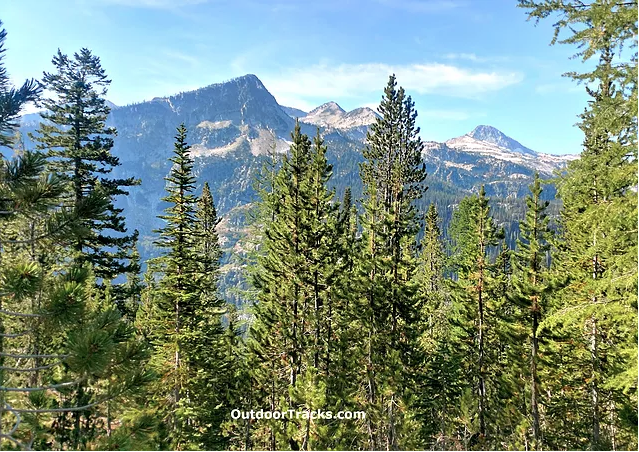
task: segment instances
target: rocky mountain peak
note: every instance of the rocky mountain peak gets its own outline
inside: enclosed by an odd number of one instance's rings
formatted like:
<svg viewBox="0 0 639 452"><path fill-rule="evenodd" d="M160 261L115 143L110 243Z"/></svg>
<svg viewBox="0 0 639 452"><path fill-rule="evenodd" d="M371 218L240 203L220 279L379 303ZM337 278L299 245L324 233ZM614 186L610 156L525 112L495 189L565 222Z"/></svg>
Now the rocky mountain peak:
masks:
<svg viewBox="0 0 639 452"><path fill-rule="evenodd" d="M535 155L536 153L532 150L524 146L520 143L506 135L495 127L487 125L479 125L468 134L468 136L477 140L493 144L511 151L528 155Z"/></svg>
<svg viewBox="0 0 639 452"><path fill-rule="evenodd" d="M358 119L364 124L368 125L373 124L378 117L380 117L378 113L368 107L361 107L352 110L344 115L344 118Z"/></svg>
<svg viewBox="0 0 639 452"><path fill-rule="evenodd" d="M255 75L248 74L220 83L212 84L196 90L181 93L167 97L156 98L149 102L114 109L113 118L116 126L122 126L122 120L126 118L127 126L135 127L130 121L144 123L149 116L161 117L164 123L173 125L184 121L189 130L193 130L204 121L215 123L229 121L229 126L238 127L246 126L274 130L284 136L292 127L293 121L280 107L276 100Z"/></svg>
<svg viewBox="0 0 639 452"><path fill-rule="evenodd" d="M307 116L316 116L322 114L333 114L340 115L346 112L334 101L330 101L319 106L309 112Z"/></svg>
<svg viewBox="0 0 639 452"><path fill-rule="evenodd" d="M505 138L507 136L502 132L493 126L487 125L477 125L468 135L476 139L484 141L489 141L493 139Z"/></svg>
<svg viewBox="0 0 639 452"><path fill-rule="evenodd" d="M305 123L325 127L344 130L369 126L374 123L378 115L371 109L367 107L357 108L348 112L344 111L336 102L328 102L317 107L300 120Z"/></svg>

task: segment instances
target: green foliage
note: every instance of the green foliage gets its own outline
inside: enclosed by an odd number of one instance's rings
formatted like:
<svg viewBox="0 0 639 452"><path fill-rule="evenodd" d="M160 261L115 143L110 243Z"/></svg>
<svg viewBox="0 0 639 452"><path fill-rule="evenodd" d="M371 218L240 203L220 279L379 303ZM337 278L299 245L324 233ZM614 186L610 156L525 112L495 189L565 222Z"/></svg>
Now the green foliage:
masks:
<svg viewBox="0 0 639 452"><path fill-rule="evenodd" d="M170 204L161 217L167 225L158 231L159 237L156 244L165 250L165 254L151 262L147 287L137 317L139 327L154 349L150 364L158 377L149 387L150 404L157 413L169 438L158 443L158 447L184 448L225 449L229 440L221 431L222 425L228 418L235 393L231 388L236 374L234 358L236 344L229 345L221 320L227 306L217 295L220 251L216 229L219 221L211 194L206 183L199 199L195 196L195 178L192 173L193 163L186 140L186 128L182 124L177 130L172 169L167 178L167 195L162 200Z"/></svg>
<svg viewBox="0 0 639 452"><path fill-rule="evenodd" d="M378 449L384 447L410 447L411 436L414 432L410 419L409 396L405 393L406 381L420 361L416 355L414 322L420 311L415 296L416 286L413 280L415 273L416 235L420 228L420 219L414 204L426 190L424 180L426 176L421 154L423 147L415 122L417 114L410 96L405 96L403 88L397 88L395 77L391 75L378 110L380 115L367 136L367 146L363 153L365 160L359 168L364 187L365 197L363 201L362 236L358 253L357 270L359 287L357 313L366 371L361 374L360 388L368 388L360 397L369 415L367 430L367 447Z"/></svg>
<svg viewBox="0 0 639 452"><path fill-rule="evenodd" d="M252 282L256 292L257 304L254 308L255 319L249 330L249 361L254 385L253 400L256 405L274 410L301 409L312 406L329 410L351 402L343 397L347 383L345 375L350 369L342 367L346 355L345 338L349 333L347 302L341 295L348 277L343 247L352 240L345 236L350 233L351 208L340 213L332 192L326 189L333 171L326 161L326 148L318 132L313 142L301 132L298 124L292 134L293 144L280 165L265 175L261 191L262 197L258 220L263 233L256 264L251 273ZM291 419L283 429L278 421L261 421L254 428L251 440L256 447L326 448L342 442L347 431L330 427L321 420L305 426L301 420Z"/></svg>
<svg viewBox="0 0 639 452"><path fill-rule="evenodd" d="M99 283L108 282L125 273L137 273L141 268L129 251L137 239L137 232L127 234L122 208L115 208L116 197L129 194L125 188L140 184L135 178L119 179L110 178L109 173L120 164L119 159L111 154L115 129L105 125L110 110L104 98L110 83L98 57L85 48L71 58L58 50L52 61L57 72L44 73L43 85L52 96L41 103L47 110L40 114L44 120L33 138L38 144L38 149L47 153L50 169L70 182L73 194L67 193L65 197L65 205L73 208L82 204L85 199L99 192L106 196L107 206L102 215L88 218L83 224L88 233L77 239L74 247L78 254L76 258L80 263L87 262L93 266ZM125 304L126 290L117 284L113 290L116 304L121 307Z"/></svg>
<svg viewBox="0 0 639 452"><path fill-rule="evenodd" d="M482 186L479 194L463 199L451 222L452 255L451 259L454 278L451 282L452 314L450 320L453 328L451 340L459 361L463 362L462 379L462 388L472 388L473 398L465 392L466 403L472 403L471 409L477 421L470 426L464 426L464 441L471 441L472 448L483 447L501 447L513 433L520 410L516 384L518 360L513 358L512 346L517 344L516 332L510 326L514 312L507 302L506 295L509 291L510 253L503 243L501 253L498 248L504 236L503 231L498 230L490 213L489 203ZM497 254L497 259L491 260L490 254Z"/></svg>
<svg viewBox="0 0 639 452"><path fill-rule="evenodd" d="M85 48L70 58L59 51L53 60L57 72L44 74L44 84L53 94L38 133L39 151L22 150L0 166L0 447L4 449L123 450L171 449L184 450L516 449L637 449L637 109L636 2L519 1L533 19L559 15L553 42L577 45L580 58L597 63L588 72L566 74L586 86L590 101L580 118L585 150L555 181L562 204L557 228L552 217L559 207L543 200L542 180L536 174L527 199L519 203L523 221L506 231L499 227L484 188L458 202L452 187L441 184L426 198L425 169L414 104L391 75L378 110L381 116L370 129L360 168L364 199L355 201L349 187L339 202L330 186L333 175L324 140L319 133L311 141L296 123L289 152L279 157L274 147L255 188L260 198L253 212L253 232L246 256L232 261L250 284L253 306L235 309L220 298L220 221L208 181L197 196L198 183L184 125L179 126L163 201L168 204L155 242L163 254L150 262L143 282L139 275L137 233L128 234L115 200L137 181L108 177L120 161L110 153L116 131L105 124L109 110L103 97L110 82L95 55ZM6 33L0 30L0 145L10 145L21 106L39 96L35 81L13 89L2 63ZM230 419L232 411L366 411L366 419ZM454 211L449 225L441 219Z"/></svg>
<svg viewBox="0 0 639 452"><path fill-rule="evenodd" d="M554 304L540 327L554 337L548 348L555 358L561 353L561 365L548 370L547 407L549 425L562 425L547 437L549 447L628 448L637 448L636 418L623 414L637 409L637 156L637 2L584 2L520 1L521 6L530 9L529 16L539 19L555 14L559 15L554 42L577 45L580 50L576 55L594 62L589 72L565 74L579 82L587 82L586 91L591 99L581 116L579 126L584 134L583 152L580 159L570 163L566 172L557 181L558 196L562 199L561 234L557 242L554 271L565 283L554 295ZM570 33L560 41L558 35L565 30Z"/></svg>

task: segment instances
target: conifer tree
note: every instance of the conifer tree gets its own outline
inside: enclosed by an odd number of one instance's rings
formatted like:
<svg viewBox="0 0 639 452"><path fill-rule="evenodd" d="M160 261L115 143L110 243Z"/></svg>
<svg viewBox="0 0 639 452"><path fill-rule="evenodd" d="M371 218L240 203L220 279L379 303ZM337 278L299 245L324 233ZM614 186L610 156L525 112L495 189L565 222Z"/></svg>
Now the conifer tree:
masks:
<svg viewBox="0 0 639 452"><path fill-rule="evenodd" d="M75 243L78 262L89 262L94 268L98 282L112 280L119 275L139 272L139 263L132 260L126 250L137 241L137 233L127 234L122 208L115 207L116 197L128 194L127 188L140 183L133 178L121 179L109 177L113 169L120 165L119 159L111 153L115 129L104 125L110 110L104 98L110 83L98 57L92 54L90 50L84 48L70 58L59 50L52 60L56 72L44 73L42 84L52 97L41 101L46 110L41 114L43 121L33 138L38 144L38 149L48 152L51 169L65 176L72 184L72 195L67 198L67 205L73 206L96 190L102 190L109 197L108 215L88 220L86 226L92 232ZM120 293L120 286L114 286L115 302L120 306L127 295Z"/></svg>
<svg viewBox="0 0 639 452"><path fill-rule="evenodd" d="M402 87L398 88L394 75L391 75L378 110L380 115L367 135L367 145L363 153L365 160L359 168L365 191L361 258L358 267L363 278L359 310L366 358L366 373L361 384L368 389L363 398L368 406L368 447L376 449L410 447L408 442L403 444L404 436L410 436L412 429L403 421L409 418L407 400L403 391L405 375L410 374L415 347L413 326L418 312L415 302L415 286L412 282L415 269L416 234L420 228L419 219L414 204L426 190L424 183L426 174L421 154L423 146L415 122L417 114L411 96L406 96Z"/></svg>
<svg viewBox="0 0 639 452"><path fill-rule="evenodd" d="M45 172L45 159L43 155L27 151L10 162L3 161L0 176L0 223L0 373L0 420L1 437L19 447L87 448L101 429L96 423L96 414L107 401L119 400L144 381L144 372L140 365L143 352L113 306L100 306L93 288L93 280L90 270L69 262L70 244L88 231L82 227L87 218L97 218L108 207L108 199L98 192L93 192L71 210L62 206L67 184L60 176Z"/></svg>
<svg viewBox="0 0 639 452"><path fill-rule="evenodd" d="M637 139L637 2L554 2L520 1L520 6L529 9L528 17L538 20L555 14L559 15L552 43L573 44L579 47L578 55L583 61L596 60L590 71L565 74L575 80L587 83L586 90L591 99L578 124L584 135L583 149L580 159L570 163L567 170L557 181L558 195L562 200L561 233L555 267L557 274L565 277L566 287L555 295L557 306L542 324L556 336L570 339L569 345L555 340L553 346L561 351L561 359L571 361L556 367L554 380L574 389L568 394L560 388L552 388L549 411L554 414L550 423L557 427L549 447L636 448L636 416L627 413L636 413L637 375L637 320ZM562 32L570 33L560 40Z"/></svg>
<svg viewBox="0 0 639 452"><path fill-rule="evenodd" d="M182 125L177 129L172 168L167 178L167 195L162 199L169 204L161 218L166 221L166 226L158 230L159 236L156 243L165 253L150 263L150 273L156 280L147 287L143 305L138 314L138 323L142 332L154 347L150 365L160 377L150 387L151 407L160 415L168 440L162 440L157 447L219 449L225 449L228 443L221 427L229 415L231 402L236 395L230 391L235 375L234 351L229 352L221 319L225 312L226 305L217 295L217 282L219 271L220 248L216 228L219 222L208 184L204 185L202 196L198 199L194 194L196 181L193 172L193 162L186 139L187 129Z"/></svg>
<svg viewBox="0 0 639 452"><path fill-rule="evenodd" d="M450 235L453 242L453 259L456 278L452 295L454 316L453 321L456 331L454 340L463 357L466 387L474 393L472 410L476 415L476 422L466 426L464 435L466 449L489 442L487 436L495 431L494 427L491 423L491 409L495 408L490 403L499 389L494 381L497 376L488 370L494 368L497 338L495 313L495 306L498 301L494 295L495 277L495 264L490 261L490 254L499 244L500 234L490 214L489 202L482 185L479 194L463 199L453 217L450 228Z"/></svg>
<svg viewBox="0 0 639 452"><path fill-rule="evenodd" d="M452 309L447 282L444 277L447 262L440 226L440 219L435 205L431 204L426 214L424 235L420 243L421 248L415 277L418 288L417 296L420 302L419 332L418 343L423 365L419 372L414 375L416 416L420 423L422 447L438 449L447 449L453 446L455 432L452 428L460 391L461 377L461 360L451 344L451 323Z"/></svg>
<svg viewBox="0 0 639 452"><path fill-rule="evenodd" d="M254 309L255 318L250 331L250 344L253 379L256 383L256 399L271 410L305 410L323 409L338 401L333 392L334 382L344 382L337 374L341 371L337 344L341 335L339 318L343 315L340 300L335 296L338 276L337 262L340 239L336 231L337 206L333 201L333 192L326 189L332 171L326 160L326 149L318 132L312 145L297 123L292 135L293 144L273 179L272 190L262 199L262 203L274 203L273 208L267 208L271 218L262 218L264 235L261 242L262 250L252 275L252 282L257 292L257 304ZM309 419L286 419L258 423L253 436L257 445L273 449L285 447L304 449L325 448L339 440L319 420L311 423Z"/></svg>
<svg viewBox="0 0 639 452"><path fill-rule="evenodd" d="M164 255L151 262L151 271L159 273L161 278L145 309L150 312L151 321L147 327L155 351L151 361L152 365L162 377L156 390L156 403L170 437L170 447L182 448L189 442L187 426L189 363L189 336L195 332L194 317L199 304L201 292L197 284L202 270L196 265L195 254L196 237L195 178L192 173L193 161L189 154L190 147L186 141L186 128L182 124L176 131L174 155L170 160L173 166L167 178L167 195L162 200L170 204L160 218L166 221L166 226L156 231L160 235L155 244L166 251Z"/></svg>
<svg viewBox="0 0 639 452"><path fill-rule="evenodd" d="M530 413L532 428L533 447L536 451L543 445L542 439L540 406L539 355L539 328L542 318L542 313L548 309L547 303L549 292L554 288L549 279L548 269L550 248L553 234L549 226L549 218L546 212L549 202L541 199L542 190L540 176L536 173L533 184L529 186L531 194L526 200L527 206L526 217L520 224L520 237L517 242L517 248L514 254L514 279L512 299L530 313L525 319L529 338L529 359L530 367L528 371L530 398Z"/></svg>
<svg viewBox="0 0 639 452"><path fill-rule="evenodd" d="M220 222L210 190L206 181L196 205L195 248L195 259L199 268L198 289L200 293L200 299L192 320L193 324L189 345L191 358L190 371L194 376L189 389L194 420L199 428L193 429L191 441L206 450L218 450L228 448L228 439L222 430L222 426L228 419L230 411L235 408L233 402L240 396L237 392L241 387L236 380L240 367L237 362L239 341L235 325L236 319L227 315L229 323L225 329L222 325L222 316L227 313L228 308L217 292L221 251L216 227Z"/></svg>
<svg viewBox="0 0 639 452"><path fill-rule="evenodd" d="M76 428L73 444L56 437L55 419L79 412L91 412L101 404L129 391L140 374L127 373L123 367L137 362L139 349L128 341L130 337L113 308L100 311L91 303L91 275L88 270L68 263L69 242L86 236L87 230L83 226L89 218L100 218L109 203L98 189L70 208L64 205L62 201L68 187L61 175L45 171L45 156L40 153L25 150L9 161L0 158L0 442L5 446L22 449L86 445L89 438ZM17 126L14 120L26 102L36 100L39 90L34 81L28 81L19 90L11 87L0 56L0 146L11 145L11 133ZM92 389L83 406L74 405L68 395L81 385ZM108 379L113 383L111 393L101 390L101 384ZM3 28L0 32L0 54L4 52L5 32Z"/></svg>

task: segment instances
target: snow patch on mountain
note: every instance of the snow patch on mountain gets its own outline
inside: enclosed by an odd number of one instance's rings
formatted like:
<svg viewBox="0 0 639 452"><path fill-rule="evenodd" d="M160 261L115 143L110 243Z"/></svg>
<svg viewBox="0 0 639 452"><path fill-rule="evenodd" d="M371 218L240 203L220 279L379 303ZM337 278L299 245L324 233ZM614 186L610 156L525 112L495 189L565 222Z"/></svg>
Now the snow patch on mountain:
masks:
<svg viewBox="0 0 639 452"><path fill-rule="evenodd" d="M217 130L226 128L231 126L232 125L232 121L228 120L218 121L210 121L206 120L201 122L197 125L198 128L202 128L210 130Z"/></svg>
<svg viewBox="0 0 639 452"><path fill-rule="evenodd" d="M193 158L197 157L224 156L239 149L242 144L246 141L246 136L240 136L231 143L227 144L227 145L214 148L208 148L201 144L193 144L190 149L190 154Z"/></svg>
<svg viewBox="0 0 639 452"><path fill-rule="evenodd" d="M447 141L443 144L452 150L483 156L522 165L548 175L552 174L554 170L563 167L570 161L579 157L575 155L550 155L536 152L522 146L493 127L487 126L479 126L470 133ZM424 149L431 149L436 145L429 142Z"/></svg>
<svg viewBox="0 0 639 452"><path fill-rule="evenodd" d="M317 125L323 127L330 127L337 123L343 116L345 112L336 102L329 102L324 104L323 104L309 112L304 118L300 118L301 121L310 124Z"/></svg>
<svg viewBox="0 0 639 452"><path fill-rule="evenodd" d="M247 138L250 146L251 154L255 156L266 155L274 149L276 153L286 153L292 143L292 142L279 137L276 140L273 134L266 130L260 129L256 138Z"/></svg>
<svg viewBox="0 0 639 452"><path fill-rule="evenodd" d="M523 154L535 155L536 152L524 146L517 141L506 135L495 127L486 125L479 125L467 135L480 141L494 144L500 147L505 148L511 151Z"/></svg>
<svg viewBox="0 0 639 452"><path fill-rule="evenodd" d="M446 161L441 162L443 163L445 167L453 167L461 169L468 171L472 171L474 167L474 165L465 163L461 163Z"/></svg>

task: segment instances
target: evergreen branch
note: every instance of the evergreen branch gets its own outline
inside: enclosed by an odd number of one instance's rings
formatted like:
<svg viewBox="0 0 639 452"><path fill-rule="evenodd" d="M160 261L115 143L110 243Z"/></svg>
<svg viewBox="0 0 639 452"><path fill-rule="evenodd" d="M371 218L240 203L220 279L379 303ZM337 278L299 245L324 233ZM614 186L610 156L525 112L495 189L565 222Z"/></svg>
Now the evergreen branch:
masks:
<svg viewBox="0 0 639 452"><path fill-rule="evenodd" d="M29 239L21 240L4 240L3 243L8 244L18 244L22 245L35 243L44 239L52 237L56 235L66 227L72 224L75 219L70 219L61 223L57 230L53 230L35 237Z"/></svg>
<svg viewBox="0 0 639 452"><path fill-rule="evenodd" d="M107 401L115 397L115 396L111 397L107 397L86 405L77 407L60 408L38 409L16 409L12 408L5 410L14 413L27 413L31 414L48 413L73 412L80 411L84 411L94 407Z"/></svg>

